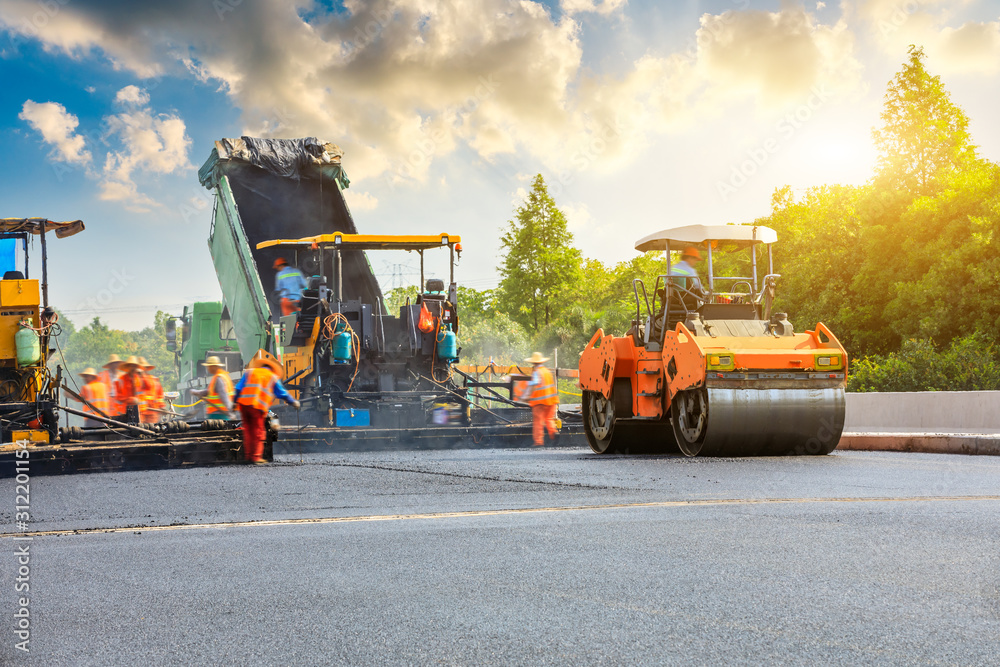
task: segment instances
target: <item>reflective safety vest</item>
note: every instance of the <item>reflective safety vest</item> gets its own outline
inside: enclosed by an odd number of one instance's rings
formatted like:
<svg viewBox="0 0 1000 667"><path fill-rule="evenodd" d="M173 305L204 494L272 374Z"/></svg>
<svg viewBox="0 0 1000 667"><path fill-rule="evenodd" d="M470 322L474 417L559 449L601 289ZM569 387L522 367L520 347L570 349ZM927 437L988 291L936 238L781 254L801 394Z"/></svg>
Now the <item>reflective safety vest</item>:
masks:
<svg viewBox="0 0 1000 667"><path fill-rule="evenodd" d="M211 377L208 392L204 398L207 405L206 410L206 415L209 416L217 414L229 414L226 406L220 394L216 393L217 380L221 378L223 385L223 390L227 396L231 397L234 391L234 386L228 374L224 372L215 374Z"/></svg>
<svg viewBox="0 0 1000 667"><path fill-rule="evenodd" d="M145 403L142 407L140 416L143 423L155 423L159 421L160 417L160 413L149 409L151 408L163 410L163 392L162 385L157 377L149 375L143 375L144 384L143 395L145 399Z"/></svg>
<svg viewBox="0 0 1000 667"><path fill-rule="evenodd" d="M136 398L141 412L144 408L147 397L147 384L141 376L128 373L119 378L115 384L116 397L118 402L119 409L124 413L129 404L128 399L132 398Z"/></svg>
<svg viewBox="0 0 1000 667"><path fill-rule="evenodd" d="M146 384L146 389L149 401L149 407L163 409L163 399L164 395L162 385L158 377L147 375L145 376Z"/></svg>
<svg viewBox="0 0 1000 667"><path fill-rule="evenodd" d="M683 289L691 290L696 292L700 289L703 289L696 270L684 261L676 263L670 267L671 279L674 284Z"/></svg>
<svg viewBox="0 0 1000 667"><path fill-rule="evenodd" d="M267 412L274 400L274 388L277 377L271 370L264 368L254 368L250 372L237 400L239 404L255 408Z"/></svg>
<svg viewBox="0 0 1000 667"><path fill-rule="evenodd" d="M110 411L109 415L114 416L124 413L124 408L117 399L116 380L112 380L111 373L108 369L104 369L98 376L99 381L105 385L108 405Z"/></svg>
<svg viewBox="0 0 1000 667"><path fill-rule="evenodd" d="M538 373L539 377L539 384L533 387L532 395L528 398L528 402L534 405L555 405L559 402L557 389L553 375L551 371L543 366L539 366L533 371Z"/></svg>
<svg viewBox="0 0 1000 667"><path fill-rule="evenodd" d="M83 404L83 411L89 414L97 414L89 405L108 416L109 404L106 385L98 380L93 380L82 387L79 395L91 404Z"/></svg>

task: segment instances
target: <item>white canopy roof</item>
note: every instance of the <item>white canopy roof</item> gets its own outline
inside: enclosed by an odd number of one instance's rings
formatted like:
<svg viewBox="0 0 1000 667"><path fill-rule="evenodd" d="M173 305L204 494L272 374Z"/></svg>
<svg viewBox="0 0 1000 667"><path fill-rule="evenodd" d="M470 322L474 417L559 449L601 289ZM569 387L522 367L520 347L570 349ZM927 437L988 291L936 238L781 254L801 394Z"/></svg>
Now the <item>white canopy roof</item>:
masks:
<svg viewBox="0 0 1000 667"><path fill-rule="evenodd" d="M776 243L777 235L773 229L764 226L746 225L687 225L667 228L644 237L635 243L635 248L643 252L665 250L668 240L673 249L679 250L683 244L698 244L713 240L735 242L741 245L760 243Z"/></svg>

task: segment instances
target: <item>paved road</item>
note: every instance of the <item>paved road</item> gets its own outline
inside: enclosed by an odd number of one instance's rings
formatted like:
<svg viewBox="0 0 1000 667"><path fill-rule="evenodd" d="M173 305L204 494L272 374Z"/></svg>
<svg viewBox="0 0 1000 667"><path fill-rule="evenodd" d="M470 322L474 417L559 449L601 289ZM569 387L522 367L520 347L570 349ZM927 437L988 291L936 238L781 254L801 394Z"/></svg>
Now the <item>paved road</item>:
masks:
<svg viewBox="0 0 1000 667"><path fill-rule="evenodd" d="M272 466L40 477L31 481L31 530L40 533L31 542L31 655L17 651L10 621L17 605L15 540L0 537L2 624L0 663L52 665L386 664L563 665L618 664L996 664L1000 649L1000 458L849 452L818 458L720 460L665 457L598 457L577 449L382 453L290 457ZM14 533L14 482L4 480L0 533Z"/></svg>

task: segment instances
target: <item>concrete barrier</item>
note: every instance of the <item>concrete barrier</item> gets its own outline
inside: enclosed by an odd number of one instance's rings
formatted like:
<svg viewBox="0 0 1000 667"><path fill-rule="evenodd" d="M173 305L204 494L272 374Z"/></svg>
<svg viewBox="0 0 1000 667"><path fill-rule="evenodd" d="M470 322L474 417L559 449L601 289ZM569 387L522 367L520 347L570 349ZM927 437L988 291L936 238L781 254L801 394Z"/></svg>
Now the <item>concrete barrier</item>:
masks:
<svg viewBox="0 0 1000 667"><path fill-rule="evenodd" d="M1000 391L966 392L917 392L847 393L846 400L845 432L950 433L1000 434Z"/></svg>
<svg viewBox="0 0 1000 667"><path fill-rule="evenodd" d="M982 391L978 392L924 392L848 393L846 397L845 430L837 449L846 450L889 451L1000 455L1000 391Z"/></svg>

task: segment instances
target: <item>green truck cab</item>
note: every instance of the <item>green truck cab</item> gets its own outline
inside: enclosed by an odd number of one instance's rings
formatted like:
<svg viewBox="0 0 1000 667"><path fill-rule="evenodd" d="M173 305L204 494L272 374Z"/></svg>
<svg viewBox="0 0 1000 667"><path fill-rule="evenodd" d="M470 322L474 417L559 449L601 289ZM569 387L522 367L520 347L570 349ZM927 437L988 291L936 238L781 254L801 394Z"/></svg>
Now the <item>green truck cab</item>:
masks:
<svg viewBox="0 0 1000 667"><path fill-rule="evenodd" d="M175 352L175 361L178 373L179 405L187 405L197 402L197 397L192 397L191 390L206 388L208 375L202 362L209 356L218 356L235 382L244 368L230 318L222 302L197 302L190 306L186 306L181 316L168 319L166 325L167 349ZM203 404L198 404L196 414L203 415Z"/></svg>

